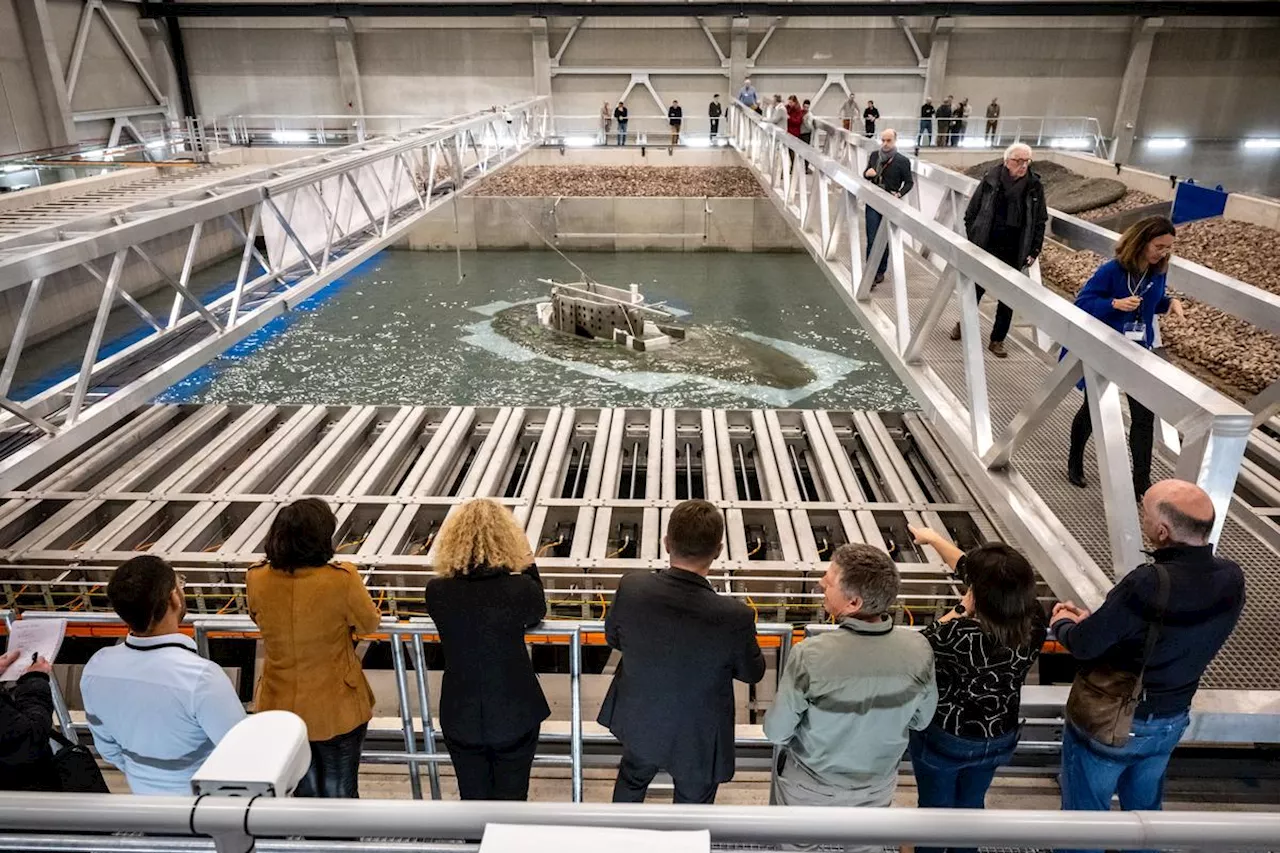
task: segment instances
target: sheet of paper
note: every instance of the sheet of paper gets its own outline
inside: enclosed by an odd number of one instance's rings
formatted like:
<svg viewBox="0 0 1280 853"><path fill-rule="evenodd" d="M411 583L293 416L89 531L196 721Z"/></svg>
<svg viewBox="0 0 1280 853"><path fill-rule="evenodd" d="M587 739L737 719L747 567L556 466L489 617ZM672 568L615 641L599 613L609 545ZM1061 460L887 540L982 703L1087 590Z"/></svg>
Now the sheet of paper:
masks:
<svg viewBox="0 0 1280 853"><path fill-rule="evenodd" d="M0 682L15 681L25 674L32 661L32 654L36 653L41 657L51 662L55 661L66 631L67 621L60 619L32 619L20 619L12 623L7 649L11 651L17 649L20 653L18 659L6 669L0 677Z"/></svg>
<svg viewBox="0 0 1280 853"><path fill-rule="evenodd" d="M602 853L653 853L656 849L666 853L710 853L710 833L705 830L664 832L655 830L504 824L489 824L485 830L479 853Z"/></svg>

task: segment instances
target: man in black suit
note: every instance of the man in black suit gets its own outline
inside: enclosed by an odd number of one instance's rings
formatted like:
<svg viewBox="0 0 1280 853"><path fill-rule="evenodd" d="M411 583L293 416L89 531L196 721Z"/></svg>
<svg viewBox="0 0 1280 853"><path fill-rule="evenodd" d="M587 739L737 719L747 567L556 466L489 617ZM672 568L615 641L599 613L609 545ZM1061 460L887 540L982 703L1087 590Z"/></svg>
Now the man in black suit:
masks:
<svg viewBox="0 0 1280 853"><path fill-rule="evenodd" d="M729 781L734 775L734 679L753 684L763 679L766 664L756 639L753 612L744 604L717 594L705 578L723 546L724 524L720 511L707 501L693 500L679 504L672 512L665 541L671 567L655 573L633 573L623 578L606 619L606 639L623 656L597 719L623 743L623 754L613 794L613 802L643 802L648 786L659 770L667 770L675 781L675 803L713 803L719 783Z"/></svg>

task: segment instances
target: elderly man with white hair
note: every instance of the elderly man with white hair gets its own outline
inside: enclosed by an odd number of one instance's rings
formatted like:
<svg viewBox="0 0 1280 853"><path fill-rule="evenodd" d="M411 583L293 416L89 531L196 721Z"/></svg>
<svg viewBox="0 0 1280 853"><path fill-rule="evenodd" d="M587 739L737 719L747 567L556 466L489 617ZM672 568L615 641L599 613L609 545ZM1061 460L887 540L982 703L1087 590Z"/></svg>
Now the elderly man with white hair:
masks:
<svg viewBox="0 0 1280 853"><path fill-rule="evenodd" d="M1025 143L1014 143L1005 150L1003 163L992 168L982 179L970 199L964 218L967 238L1017 271L1030 267L1041 252L1048 217L1044 187L1038 175L1031 170L1032 150ZM996 357L1007 358L1005 340L1012 324L1013 309L999 302L988 348ZM957 322L951 336L953 340L960 340L962 330ZM977 286L977 297L980 301L985 289Z"/></svg>

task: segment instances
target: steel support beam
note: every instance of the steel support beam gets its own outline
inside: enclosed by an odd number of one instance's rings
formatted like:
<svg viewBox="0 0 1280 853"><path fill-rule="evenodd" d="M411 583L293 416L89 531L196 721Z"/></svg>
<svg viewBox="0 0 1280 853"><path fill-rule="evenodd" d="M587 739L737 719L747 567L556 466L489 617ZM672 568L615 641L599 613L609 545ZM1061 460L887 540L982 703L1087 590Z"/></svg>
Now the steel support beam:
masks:
<svg viewBox="0 0 1280 853"><path fill-rule="evenodd" d="M14 5L37 97L43 118L47 145L41 145L35 140L23 144L28 148L59 147L74 144L78 139L72 113L71 102L49 14L47 0L27 0Z"/></svg>
<svg viewBox="0 0 1280 853"><path fill-rule="evenodd" d="M1123 76L1112 130L1113 148L1111 159L1119 163L1127 162L1131 153L1154 40L1163 25L1163 19L1145 17L1135 20L1126 66Z"/></svg>
<svg viewBox="0 0 1280 853"><path fill-rule="evenodd" d="M648 3L563 0L535 4L538 12L548 17L570 17L586 14L603 17L686 17L693 11L709 17L789 15L799 17L859 16L866 17L926 17L952 15L988 17L1027 16L1026 4L1009 0L975 0L965 3L913 0L899 0L890 4L873 0L856 0L852 2L783 2L779 0L760 0L756 2L728 2L724 0L697 0L693 3L664 0ZM253 0L206 2L180 0L165 4L147 4L143 13L152 17L329 17L334 10L333 2L257 2ZM339 6L348 17L510 17L513 5L507 0L478 0L463 4L393 2L352 0ZM1277 14L1268 0L1152 0L1140 4L1141 14L1220 17L1237 16L1271 17ZM1116 0L1044 0L1036 3L1036 15L1059 17L1074 16L1125 16L1135 14L1135 3Z"/></svg>
<svg viewBox="0 0 1280 853"><path fill-rule="evenodd" d="M355 50L354 35L349 18L330 18L329 29L333 39L336 53L339 82L343 101L352 115L361 117L365 114L359 68ZM360 139L364 135L361 127Z"/></svg>
<svg viewBox="0 0 1280 853"><path fill-rule="evenodd" d="M551 96L552 57L550 53L547 17L531 17L529 21L532 37L533 73L534 92L535 96ZM577 28L576 24L562 47L566 46ZM558 64L559 52L555 58Z"/></svg>
<svg viewBox="0 0 1280 853"><path fill-rule="evenodd" d="M934 21L930 46L930 53L925 63L924 97L934 98L936 104L941 104L943 85L945 81L951 34L954 28L954 19L942 16Z"/></svg>

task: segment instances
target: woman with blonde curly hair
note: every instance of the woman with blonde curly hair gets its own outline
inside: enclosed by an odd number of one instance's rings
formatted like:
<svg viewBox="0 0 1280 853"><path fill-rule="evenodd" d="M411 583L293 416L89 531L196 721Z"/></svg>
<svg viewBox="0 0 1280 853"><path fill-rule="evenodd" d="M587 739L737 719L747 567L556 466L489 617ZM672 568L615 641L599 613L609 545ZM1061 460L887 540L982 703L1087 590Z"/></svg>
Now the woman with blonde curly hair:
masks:
<svg viewBox="0 0 1280 853"><path fill-rule="evenodd" d="M524 639L524 630L540 623L547 609L541 581L524 533L508 509L489 499L475 499L460 505L445 521L436 543L434 568L438 576L426 585L426 607L437 628L446 660L440 700L440 724L451 757L462 799L497 800L525 800L541 724L551 713L534 671Z"/></svg>

